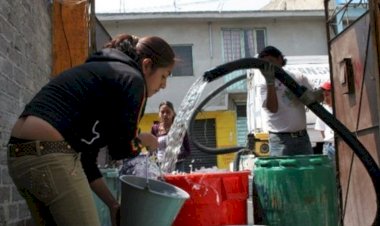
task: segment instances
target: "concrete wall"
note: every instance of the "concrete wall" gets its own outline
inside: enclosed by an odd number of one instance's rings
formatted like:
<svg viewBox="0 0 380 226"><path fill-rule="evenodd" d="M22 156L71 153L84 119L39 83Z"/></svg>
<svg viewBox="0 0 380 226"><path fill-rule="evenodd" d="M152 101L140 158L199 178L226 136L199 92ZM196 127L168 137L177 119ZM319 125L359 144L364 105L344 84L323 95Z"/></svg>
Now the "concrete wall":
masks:
<svg viewBox="0 0 380 226"><path fill-rule="evenodd" d="M24 201L19 195L8 174L6 153L6 146L12 126L21 112L24 106L34 95L49 79L52 61L51 52L51 5L50 1L44 0L35 1L13 0L2 0L0 4L0 226L33 225L30 219L30 214Z"/></svg>
<svg viewBox="0 0 380 226"><path fill-rule="evenodd" d="M160 102L165 99L171 100L175 106L179 106L188 89L198 77L202 75L207 70L223 63L221 28L265 28L267 32L267 44L274 45L278 47L286 56L309 55L327 55L327 50L325 26L324 18L296 19L296 17L288 19L279 19L269 18L233 20L224 19L216 20L212 22L195 20L194 21L188 20L167 21L151 20L148 22L141 21L137 22L125 21L102 21L102 16L98 17L111 36L124 32L140 36L151 35L156 35L162 37L171 44L193 44L193 56L194 76L188 77L174 77L169 79L167 88L148 100L148 105L145 112L157 112L157 107ZM220 78L221 81L213 82L207 85L204 95L218 87L223 82ZM227 107L223 105L222 109Z"/></svg>

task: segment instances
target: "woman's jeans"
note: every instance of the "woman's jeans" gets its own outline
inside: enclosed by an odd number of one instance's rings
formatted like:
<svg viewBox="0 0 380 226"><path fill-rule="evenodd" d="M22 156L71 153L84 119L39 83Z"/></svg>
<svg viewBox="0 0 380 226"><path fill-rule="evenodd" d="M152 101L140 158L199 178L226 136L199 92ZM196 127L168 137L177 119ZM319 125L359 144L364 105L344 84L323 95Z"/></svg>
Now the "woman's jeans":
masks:
<svg viewBox="0 0 380 226"><path fill-rule="evenodd" d="M67 226L100 226L100 224L92 192L82 167L79 154L75 153L52 153L43 155L28 155L17 157L12 157L8 156L8 163L9 173L15 184L19 192L25 199L37 226L45 225L48 226L52 225Z"/></svg>

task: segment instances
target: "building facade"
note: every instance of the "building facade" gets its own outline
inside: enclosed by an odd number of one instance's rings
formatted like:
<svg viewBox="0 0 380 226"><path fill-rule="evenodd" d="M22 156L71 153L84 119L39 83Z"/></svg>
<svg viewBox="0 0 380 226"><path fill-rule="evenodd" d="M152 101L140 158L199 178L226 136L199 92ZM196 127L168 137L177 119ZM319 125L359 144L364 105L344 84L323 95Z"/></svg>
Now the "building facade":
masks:
<svg viewBox="0 0 380 226"><path fill-rule="evenodd" d="M131 9L125 12L111 13L97 13L97 17L109 33L113 36L124 32L141 36L154 35L162 37L172 45L177 55L180 59L172 76L168 81L167 88L149 99L145 115L141 124L143 130L149 129L152 121L157 119L158 106L161 101L166 100L172 101L178 110L190 86L208 70L224 63L246 57L253 57L263 48L267 45L277 46L286 56L299 58L306 57L310 59L314 56L324 56L327 74L328 78L328 67L325 23L323 1L311 1L307 4L303 1L289 1L285 5L279 1L258 1L258 4L253 4L249 1L241 1L240 9L235 5L230 5L210 4L218 1L203 1L203 5L199 3L178 5L164 7L137 9ZM215 120L214 130L217 147L245 146L248 131L246 111L247 101L247 85L245 80L231 86L211 100L199 117ZM247 73L247 70L238 70L208 84L200 99L206 98L208 94L234 77ZM231 159L231 154L229 159L218 158L218 166L224 168ZM230 112L233 117L216 117L226 112ZM233 1L223 1L227 3Z"/></svg>

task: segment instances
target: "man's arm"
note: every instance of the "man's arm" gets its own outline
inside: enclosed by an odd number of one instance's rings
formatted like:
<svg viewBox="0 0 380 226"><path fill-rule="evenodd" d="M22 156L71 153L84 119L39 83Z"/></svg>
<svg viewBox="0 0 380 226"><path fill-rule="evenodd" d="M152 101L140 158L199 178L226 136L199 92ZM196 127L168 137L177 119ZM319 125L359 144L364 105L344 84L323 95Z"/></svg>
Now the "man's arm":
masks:
<svg viewBox="0 0 380 226"><path fill-rule="evenodd" d="M266 99L263 103L263 107L267 108L270 112L274 113L278 111L278 104L275 86L275 67L273 64L269 63L262 68L260 70L265 79L267 88L267 92Z"/></svg>
<svg viewBox="0 0 380 226"><path fill-rule="evenodd" d="M266 99L263 104L263 107L267 108L270 112L275 113L278 111L278 105L277 96L274 84L267 84L267 95Z"/></svg>

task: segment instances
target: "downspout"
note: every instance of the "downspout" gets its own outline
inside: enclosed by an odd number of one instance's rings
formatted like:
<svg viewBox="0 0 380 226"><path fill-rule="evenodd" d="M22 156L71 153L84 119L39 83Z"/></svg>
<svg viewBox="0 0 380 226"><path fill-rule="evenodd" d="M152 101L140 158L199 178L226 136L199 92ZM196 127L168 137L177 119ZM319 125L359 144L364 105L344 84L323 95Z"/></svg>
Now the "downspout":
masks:
<svg viewBox="0 0 380 226"><path fill-rule="evenodd" d="M213 59L213 43L212 28L212 22L208 22L209 39L209 50L210 58Z"/></svg>

